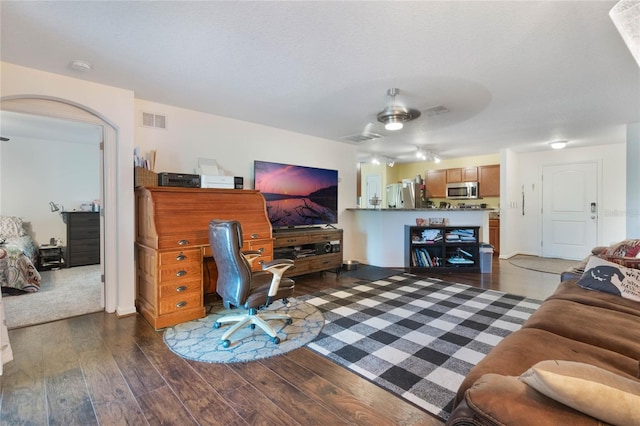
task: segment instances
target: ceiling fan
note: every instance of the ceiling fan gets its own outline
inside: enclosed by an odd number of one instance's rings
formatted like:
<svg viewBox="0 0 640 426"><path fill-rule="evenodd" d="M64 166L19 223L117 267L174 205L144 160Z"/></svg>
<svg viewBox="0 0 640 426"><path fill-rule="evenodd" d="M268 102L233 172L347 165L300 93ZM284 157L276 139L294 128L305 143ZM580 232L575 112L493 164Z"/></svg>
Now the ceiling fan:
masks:
<svg viewBox="0 0 640 426"><path fill-rule="evenodd" d="M404 123L420 117L421 113L419 110L406 108L406 107L397 104L395 99L399 92L399 88L391 88L387 90L387 95L390 99L390 104L377 114L377 120L384 124L385 129L391 131L399 130L403 128Z"/></svg>

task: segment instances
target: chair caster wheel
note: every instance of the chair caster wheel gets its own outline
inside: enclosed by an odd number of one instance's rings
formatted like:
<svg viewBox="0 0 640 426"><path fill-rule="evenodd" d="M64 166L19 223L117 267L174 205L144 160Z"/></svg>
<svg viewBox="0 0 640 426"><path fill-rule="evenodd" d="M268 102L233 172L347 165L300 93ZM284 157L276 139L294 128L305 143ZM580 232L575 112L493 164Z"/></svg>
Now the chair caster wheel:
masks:
<svg viewBox="0 0 640 426"><path fill-rule="evenodd" d="M292 324L292 320L291 318L287 318L285 321L286 326L287 325L291 325Z"/></svg>
<svg viewBox="0 0 640 426"><path fill-rule="evenodd" d="M221 325L221 323L220 322L216 322L213 324L213 328L215 329L219 329Z"/></svg>
<svg viewBox="0 0 640 426"><path fill-rule="evenodd" d="M255 324L250 324L249 327L251 330L254 330L256 326Z"/></svg>
<svg viewBox="0 0 640 426"><path fill-rule="evenodd" d="M280 342L280 340L278 336L276 336L272 338L272 342L275 344L279 344Z"/></svg>
<svg viewBox="0 0 640 426"><path fill-rule="evenodd" d="M223 340L222 343L223 348L228 348L230 345L230 340L226 339L228 340Z"/></svg>

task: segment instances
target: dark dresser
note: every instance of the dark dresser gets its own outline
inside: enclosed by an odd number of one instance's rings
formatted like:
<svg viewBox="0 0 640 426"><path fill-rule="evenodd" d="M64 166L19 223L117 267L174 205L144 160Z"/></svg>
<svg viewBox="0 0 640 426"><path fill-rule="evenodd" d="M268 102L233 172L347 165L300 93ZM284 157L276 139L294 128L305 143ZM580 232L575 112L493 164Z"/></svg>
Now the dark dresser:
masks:
<svg viewBox="0 0 640 426"><path fill-rule="evenodd" d="M67 225L67 242L66 259L67 267L79 266L96 264L100 264L100 221L98 212L63 212L64 221Z"/></svg>

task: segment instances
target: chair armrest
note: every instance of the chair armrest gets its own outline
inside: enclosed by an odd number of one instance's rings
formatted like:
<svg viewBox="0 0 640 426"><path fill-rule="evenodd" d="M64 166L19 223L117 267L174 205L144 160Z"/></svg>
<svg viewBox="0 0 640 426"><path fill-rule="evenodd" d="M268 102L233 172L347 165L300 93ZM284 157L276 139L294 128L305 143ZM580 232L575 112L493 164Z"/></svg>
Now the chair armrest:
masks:
<svg viewBox="0 0 640 426"><path fill-rule="evenodd" d="M261 257L261 252L260 252L256 250L246 250L248 251L243 251L241 252L242 254L249 263L250 266L254 266L253 265L254 260L260 257Z"/></svg>
<svg viewBox="0 0 640 426"><path fill-rule="evenodd" d="M294 261L290 259L275 259L268 262L263 263L262 270L269 272L273 274L272 280L269 291L268 296L271 297L275 296L277 294L280 282L286 270L294 266Z"/></svg>

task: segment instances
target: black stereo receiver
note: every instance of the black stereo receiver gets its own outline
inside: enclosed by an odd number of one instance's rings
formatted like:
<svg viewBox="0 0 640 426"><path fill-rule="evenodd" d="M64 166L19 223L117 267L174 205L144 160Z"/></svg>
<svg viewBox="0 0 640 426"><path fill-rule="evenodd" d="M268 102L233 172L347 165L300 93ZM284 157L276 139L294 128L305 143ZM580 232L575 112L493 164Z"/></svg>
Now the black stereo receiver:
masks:
<svg viewBox="0 0 640 426"><path fill-rule="evenodd" d="M317 255L321 254L332 253L336 253L340 252L340 242L339 240L337 241L332 241L324 243L319 243L315 245L316 253Z"/></svg>
<svg viewBox="0 0 640 426"><path fill-rule="evenodd" d="M196 188L200 188L200 176L192 174L184 174L163 172L158 174L158 186L181 187Z"/></svg>

